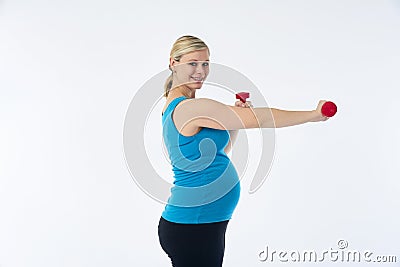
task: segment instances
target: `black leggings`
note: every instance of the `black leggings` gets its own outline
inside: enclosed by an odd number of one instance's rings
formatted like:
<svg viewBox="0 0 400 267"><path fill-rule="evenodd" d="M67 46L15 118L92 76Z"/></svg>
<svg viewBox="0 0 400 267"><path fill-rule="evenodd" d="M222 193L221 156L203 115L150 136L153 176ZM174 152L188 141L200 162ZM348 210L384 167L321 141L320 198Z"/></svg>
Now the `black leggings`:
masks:
<svg viewBox="0 0 400 267"><path fill-rule="evenodd" d="M162 248L167 254L171 260L172 266L177 267L221 267L222 265L225 248L225 233L229 220L214 223L192 224L181 224L168 221L161 216L158 227L158 234L160 243Z"/></svg>

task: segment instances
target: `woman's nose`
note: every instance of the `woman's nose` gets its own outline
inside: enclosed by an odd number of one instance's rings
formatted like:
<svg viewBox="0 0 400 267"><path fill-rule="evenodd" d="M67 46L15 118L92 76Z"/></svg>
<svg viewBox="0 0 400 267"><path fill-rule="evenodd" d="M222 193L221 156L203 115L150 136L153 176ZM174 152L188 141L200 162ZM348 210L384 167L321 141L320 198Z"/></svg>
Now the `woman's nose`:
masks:
<svg viewBox="0 0 400 267"><path fill-rule="evenodd" d="M203 66L203 64L198 64L198 66L196 68L196 73L199 74L205 74L206 72L206 66Z"/></svg>

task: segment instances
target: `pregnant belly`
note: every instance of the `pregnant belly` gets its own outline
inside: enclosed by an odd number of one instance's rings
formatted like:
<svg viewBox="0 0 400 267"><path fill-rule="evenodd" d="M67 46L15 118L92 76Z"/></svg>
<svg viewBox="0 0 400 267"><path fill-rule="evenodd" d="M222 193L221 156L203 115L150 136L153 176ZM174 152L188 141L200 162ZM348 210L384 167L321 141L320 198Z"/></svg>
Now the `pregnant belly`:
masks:
<svg viewBox="0 0 400 267"><path fill-rule="evenodd" d="M234 211L238 203L240 195L240 183L237 183L229 192L219 199L203 206L200 211L199 218L201 221L203 217L204 218L229 219Z"/></svg>
<svg viewBox="0 0 400 267"><path fill-rule="evenodd" d="M215 163L213 165L199 173L193 174L192 180L189 184L187 176L182 183L177 179L174 186L171 190L171 194L168 203L172 205L184 207L189 207L202 206L216 201L222 198L238 198L239 184L239 178L236 169L230 161L225 161L221 162Z"/></svg>

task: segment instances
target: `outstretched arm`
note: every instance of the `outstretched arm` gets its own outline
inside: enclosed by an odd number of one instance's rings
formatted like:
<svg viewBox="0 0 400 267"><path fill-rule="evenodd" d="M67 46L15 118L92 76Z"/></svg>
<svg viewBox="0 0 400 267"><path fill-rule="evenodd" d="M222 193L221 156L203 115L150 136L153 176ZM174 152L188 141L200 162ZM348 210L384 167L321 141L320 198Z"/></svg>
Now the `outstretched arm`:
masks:
<svg viewBox="0 0 400 267"><path fill-rule="evenodd" d="M321 113L321 107L325 101L320 101L316 110L308 111L290 111L273 108L270 109L272 113L272 118L273 116L275 126L269 125L266 127L274 127L279 128L302 124L308 122L325 121L329 118L324 116Z"/></svg>
<svg viewBox="0 0 400 267"><path fill-rule="evenodd" d="M258 128L278 128L302 124L308 122L326 121L328 117L323 116L321 112L321 107L327 101L321 100L315 110L307 111L289 111L266 107L246 108L235 106L229 106L214 100L205 98L185 100L178 104L174 113L174 120L178 129L182 128L185 124L191 124L197 127L205 127L224 130L232 130Z"/></svg>

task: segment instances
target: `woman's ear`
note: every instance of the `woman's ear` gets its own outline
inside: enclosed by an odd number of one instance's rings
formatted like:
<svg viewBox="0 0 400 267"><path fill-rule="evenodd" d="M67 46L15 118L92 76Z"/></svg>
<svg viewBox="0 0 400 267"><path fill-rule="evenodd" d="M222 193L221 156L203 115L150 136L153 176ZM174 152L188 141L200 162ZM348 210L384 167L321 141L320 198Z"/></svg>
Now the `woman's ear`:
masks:
<svg viewBox="0 0 400 267"><path fill-rule="evenodd" d="M175 66L180 63L179 62L179 61L176 60L172 58L170 58L170 61L169 68L171 71L175 71Z"/></svg>
<svg viewBox="0 0 400 267"><path fill-rule="evenodd" d="M172 58L170 58L169 70L170 69L172 71L174 67L175 63L175 60Z"/></svg>

